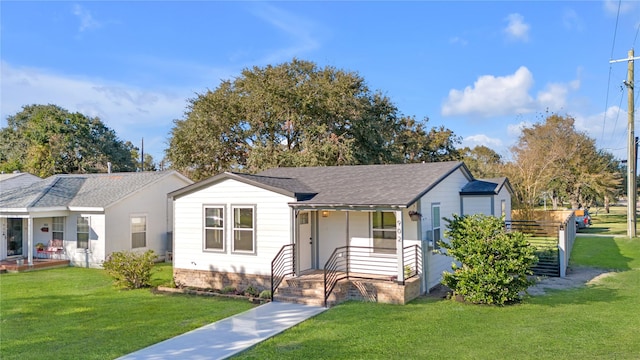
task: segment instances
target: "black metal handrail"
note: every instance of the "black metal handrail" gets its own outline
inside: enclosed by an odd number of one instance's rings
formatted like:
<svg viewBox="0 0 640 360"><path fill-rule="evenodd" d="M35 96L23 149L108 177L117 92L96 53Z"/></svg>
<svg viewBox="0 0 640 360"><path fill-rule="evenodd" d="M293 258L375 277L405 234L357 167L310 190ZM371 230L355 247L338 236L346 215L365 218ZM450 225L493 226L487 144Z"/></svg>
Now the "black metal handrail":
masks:
<svg viewBox="0 0 640 360"><path fill-rule="evenodd" d="M273 300L275 291L287 275L295 274L295 244L289 244L283 246L272 261L271 266L271 300Z"/></svg>
<svg viewBox="0 0 640 360"><path fill-rule="evenodd" d="M392 248L381 248L354 246L343 246L335 249L325 264L324 269L324 303L326 308L329 297L340 280L353 278L397 281L397 266L396 249ZM404 279L406 279L416 276L420 273L422 258L420 247L419 245L412 245L407 247L403 248L403 255L405 267Z"/></svg>
<svg viewBox="0 0 640 360"><path fill-rule="evenodd" d="M422 254L420 246L416 244L403 248L404 268L404 280L412 278L419 275L419 270L422 266Z"/></svg>

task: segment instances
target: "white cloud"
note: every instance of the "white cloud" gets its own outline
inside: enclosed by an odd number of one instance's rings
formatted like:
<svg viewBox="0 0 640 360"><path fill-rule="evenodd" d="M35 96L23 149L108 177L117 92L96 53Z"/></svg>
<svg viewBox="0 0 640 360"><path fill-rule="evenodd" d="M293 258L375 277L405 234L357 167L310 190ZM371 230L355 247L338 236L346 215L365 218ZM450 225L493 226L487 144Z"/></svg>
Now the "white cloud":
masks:
<svg viewBox="0 0 640 360"><path fill-rule="evenodd" d="M563 14L562 19L564 25L567 29L576 31L580 31L584 30L585 25L583 19L577 14L575 10L571 9L566 9Z"/></svg>
<svg viewBox="0 0 640 360"><path fill-rule="evenodd" d="M508 21L508 25L503 30L507 35L510 40L521 41L527 42L529 38L530 25L524 22L524 17L517 13L512 13L514 14L509 14L505 20Z"/></svg>
<svg viewBox="0 0 640 360"><path fill-rule="evenodd" d="M315 23L309 19L281 9L266 3L255 3L257 7L253 12L254 15L260 18L272 26L280 30L289 36L293 40L291 44L270 54L260 61L263 63L274 63L290 59L296 56L300 56L317 49L320 47L320 43L314 34L317 29Z"/></svg>
<svg viewBox="0 0 640 360"><path fill-rule="evenodd" d="M473 135L465 137L462 142L462 145L472 148L476 146L483 145L490 148L498 148L502 147L503 143L501 139L492 138L486 135L482 134L476 134L478 135Z"/></svg>
<svg viewBox="0 0 640 360"><path fill-rule="evenodd" d="M519 138L524 128L528 128L532 126L533 125L531 122L527 121L521 121L520 123L516 124L509 124L507 127L507 132L510 138Z"/></svg>
<svg viewBox="0 0 640 360"><path fill-rule="evenodd" d="M472 87L468 86L462 91L454 89L450 90L448 97L442 107L441 111L442 115L447 116L475 114L484 117L506 115L531 111L534 106L534 101L528 93L529 89L533 86L533 77L530 71L524 66L518 69L513 75L498 77L490 75L485 75L478 78Z"/></svg>
<svg viewBox="0 0 640 360"><path fill-rule="evenodd" d="M95 79L90 79L51 73L42 69L14 67L3 61L1 65L1 106L2 126L6 125L5 118L20 111L24 105L37 104L55 104L73 112L79 112L92 117L97 116L109 127L115 130L121 139L139 143L141 137L145 137L145 152L152 154L157 160L161 159L167 136L174 119L181 118L186 107L186 99L193 94L187 90L179 89L163 92L137 88L125 84Z"/></svg>
<svg viewBox="0 0 640 360"><path fill-rule="evenodd" d="M463 90L451 89L441 109L441 115L446 116L467 115L483 117L492 117L510 115L525 114L537 111L544 111L559 112L567 107L567 100L571 92L580 89L580 80L574 80L567 83L548 83L544 89L538 92L535 98L528 94L534 83L533 75L526 67L522 66L512 75L502 76L484 75L479 77L472 86L468 86Z"/></svg>
<svg viewBox="0 0 640 360"><path fill-rule="evenodd" d="M605 0L603 3L604 12L615 17L618 13L619 8L620 14L624 14L628 13L634 9L636 5L634 2L630 1L609 0Z"/></svg>
<svg viewBox="0 0 640 360"><path fill-rule="evenodd" d="M617 106L610 106L606 111L591 115L586 116L579 114L574 116L576 130L585 132L590 137L596 141L597 147L605 150L613 154L620 159L626 159L627 143L627 134L628 115L625 109L622 109Z"/></svg>
<svg viewBox="0 0 640 360"><path fill-rule="evenodd" d="M83 32L87 30L99 28L103 25L93 17L89 11L85 9L80 5L76 4L73 8L73 14L77 16L80 21L79 32Z"/></svg>

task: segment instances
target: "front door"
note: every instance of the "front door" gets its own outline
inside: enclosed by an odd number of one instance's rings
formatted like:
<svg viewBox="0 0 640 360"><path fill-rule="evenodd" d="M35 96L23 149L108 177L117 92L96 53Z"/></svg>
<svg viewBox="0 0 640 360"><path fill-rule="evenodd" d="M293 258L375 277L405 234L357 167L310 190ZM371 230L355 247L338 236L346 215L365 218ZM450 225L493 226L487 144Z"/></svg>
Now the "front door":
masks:
<svg viewBox="0 0 640 360"><path fill-rule="evenodd" d="M298 240L299 248L300 270L301 271L307 270L312 268L312 244L313 242L311 228L311 212L300 212L298 216L299 224L298 228L299 230L299 242Z"/></svg>
<svg viewBox="0 0 640 360"><path fill-rule="evenodd" d="M23 255L23 223L22 219L18 218L8 218L7 221L7 256L19 256Z"/></svg>

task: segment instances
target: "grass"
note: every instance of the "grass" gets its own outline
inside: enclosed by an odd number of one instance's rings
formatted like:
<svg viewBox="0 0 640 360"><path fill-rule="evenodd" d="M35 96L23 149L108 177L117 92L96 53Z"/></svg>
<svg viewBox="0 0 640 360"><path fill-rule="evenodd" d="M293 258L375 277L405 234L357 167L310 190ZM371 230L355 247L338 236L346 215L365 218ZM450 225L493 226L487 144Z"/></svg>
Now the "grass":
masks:
<svg viewBox="0 0 640 360"><path fill-rule="evenodd" d="M583 288L551 292L547 295L527 298L520 304L502 307L470 305L449 300L422 297L404 306L370 303L350 302L335 307L237 356L238 359L424 359L637 359L640 353L637 331L640 315L640 240L609 236L581 237L577 239L572 253L571 266L589 266L615 270L615 274Z"/></svg>
<svg viewBox="0 0 640 360"><path fill-rule="evenodd" d="M626 235L627 233L626 215L627 211L627 207L615 206L611 206L609 214L605 213L603 209L599 209L597 216L595 212L591 212L590 214L592 218L592 225L588 228L578 230L580 233L593 234L622 235Z"/></svg>
<svg viewBox="0 0 640 360"><path fill-rule="evenodd" d="M0 356L3 360L16 359L112 359L251 308L251 303L244 301L217 298L154 294L149 289L129 290L119 290L114 288L110 279L103 270L71 267L25 273L0 275ZM158 270L152 281L156 285L167 283L171 280L171 264L158 264Z"/></svg>

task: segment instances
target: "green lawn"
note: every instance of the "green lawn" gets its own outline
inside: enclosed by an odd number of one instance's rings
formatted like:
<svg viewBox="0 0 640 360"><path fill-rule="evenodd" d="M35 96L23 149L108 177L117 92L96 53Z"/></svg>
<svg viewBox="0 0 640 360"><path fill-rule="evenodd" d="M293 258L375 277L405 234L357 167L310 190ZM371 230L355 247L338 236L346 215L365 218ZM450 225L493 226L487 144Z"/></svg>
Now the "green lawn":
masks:
<svg viewBox="0 0 640 360"><path fill-rule="evenodd" d="M0 359L112 359L248 309L253 306L247 301L177 295L154 295L149 289L131 290L117 290L111 284L111 280L103 270L71 267L25 273L0 275ZM168 282L171 277L171 264L159 264L160 271L153 278L154 285Z"/></svg>
<svg viewBox="0 0 640 360"><path fill-rule="evenodd" d="M604 237L580 237L575 244L572 256L571 266L594 266L610 269L616 269L617 273L585 288L552 292L548 295L528 298L521 304L503 307L470 305L442 299L420 298L405 306L352 302L340 305L238 355L237 359L636 359L640 358L640 338L638 334L640 317L640 239Z"/></svg>
<svg viewBox="0 0 640 360"><path fill-rule="evenodd" d="M579 230L580 233L595 234L620 235L627 235L627 226L626 221L627 207L615 206L610 208L610 213L606 214L603 209L599 209L597 215L593 209L591 209L592 225L588 228Z"/></svg>

